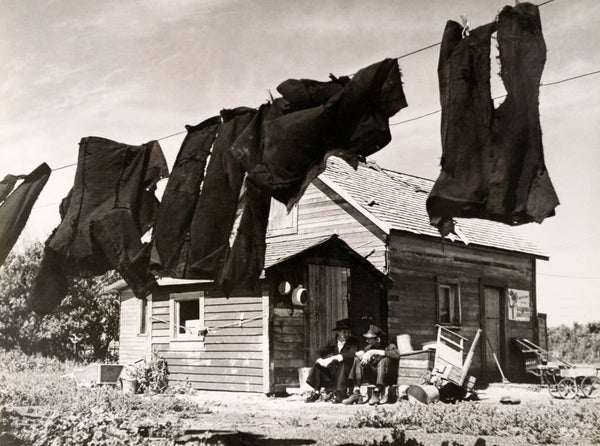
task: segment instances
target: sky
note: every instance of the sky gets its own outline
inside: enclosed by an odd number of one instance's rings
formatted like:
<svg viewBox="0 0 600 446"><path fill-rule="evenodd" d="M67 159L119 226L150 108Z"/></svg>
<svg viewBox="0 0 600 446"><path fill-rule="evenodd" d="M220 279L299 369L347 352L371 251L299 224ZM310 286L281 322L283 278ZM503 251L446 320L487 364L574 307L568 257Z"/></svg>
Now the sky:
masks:
<svg viewBox="0 0 600 446"><path fill-rule="evenodd" d="M446 20L460 21L466 15L471 29L492 21L507 2L492 0L239 0L103 0L0 0L0 174L27 174L44 161L54 169L75 163L81 137L98 136L136 145L184 131L184 124L195 125L224 109L240 106L257 107L276 94L276 85L289 78L306 78L327 81L329 73L343 76L388 57L398 57L409 107L391 118L392 142L373 157L383 167L431 179L437 178L441 153L439 113L407 122L402 122L439 110L437 67L439 45L406 57L399 57L441 41ZM600 189L600 73L540 88L540 110L546 165L561 202L553 218L516 228L548 254L550 261L537 261L538 311L547 313L549 326L600 321L599 212L595 205ZM600 70L600 2L593 0L552 0L539 8L548 52L542 85ZM73 184L75 166L55 170L39 199L15 249L21 249L33 240L44 240L59 223L58 204ZM171 167L184 134L159 141ZM492 70L492 96L505 94L496 68Z"/></svg>

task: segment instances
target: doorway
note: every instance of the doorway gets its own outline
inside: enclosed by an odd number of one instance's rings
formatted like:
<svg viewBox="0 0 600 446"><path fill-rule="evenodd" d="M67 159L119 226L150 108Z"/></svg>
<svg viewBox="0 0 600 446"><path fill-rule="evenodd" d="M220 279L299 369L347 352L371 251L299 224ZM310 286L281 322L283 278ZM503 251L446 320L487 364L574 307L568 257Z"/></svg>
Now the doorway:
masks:
<svg viewBox="0 0 600 446"><path fill-rule="evenodd" d="M484 313L484 334L486 338L484 350L484 359L483 364L484 374L486 381L491 382L501 381L502 377L498 368L497 360L504 374L506 370L505 353L506 349L505 334L504 296L505 294L504 288L496 287L484 286L484 297L483 301Z"/></svg>
<svg viewBox="0 0 600 446"><path fill-rule="evenodd" d="M311 296L307 303L306 334L308 350L308 364L312 364L319 356L318 350L330 340L334 335L333 329L338 319L348 318L348 305L350 268L324 265L308 264L308 289Z"/></svg>

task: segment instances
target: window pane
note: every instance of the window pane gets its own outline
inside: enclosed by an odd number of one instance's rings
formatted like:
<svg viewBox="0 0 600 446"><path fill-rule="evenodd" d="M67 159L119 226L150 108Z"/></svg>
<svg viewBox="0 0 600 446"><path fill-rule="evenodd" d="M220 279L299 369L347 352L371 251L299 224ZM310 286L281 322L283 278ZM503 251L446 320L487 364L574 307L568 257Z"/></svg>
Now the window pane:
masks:
<svg viewBox="0 0 600 446"><path fill-rule="evenodd" d="M145 298L140 300L140 310L139 333L141 334L145 334L146 332L147 306L147 301Z"/></svg>
<svg viewBox="0 0 600 446"><path fill-rule="evenodd" d="M179 326L178 331L181 335L186 333L191 334L190 330L186 330L186 326L191 329L192 325L198 325L193 323L195 321L199 321L200 316L199 307L199 299L195 299L191 300L184 300L178 302L179 311L178 326Z"/></svg>
<svg viewBox="0 0 600 446"><path fill-rule="evenodd" d="M450 323L450 288L446 286L441 286L439 292L440 296L439 307L439 323Z"/></svg>
<svg viewBox="0 0 600 446"><path fill-rule="evenodd" d="M458 296L457 288L454 284L450 289L451 309L451 323L454 325L460 325L460 304Z"/></svg>

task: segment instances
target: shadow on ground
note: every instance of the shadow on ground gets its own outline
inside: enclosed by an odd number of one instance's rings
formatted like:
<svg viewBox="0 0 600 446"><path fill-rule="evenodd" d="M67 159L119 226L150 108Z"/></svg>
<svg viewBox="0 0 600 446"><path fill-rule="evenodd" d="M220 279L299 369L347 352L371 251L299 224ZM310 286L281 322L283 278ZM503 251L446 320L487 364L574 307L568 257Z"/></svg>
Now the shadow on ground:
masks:
<svg viewBox="0 0 600 446"><path fill-rule="evenodd" d="M226 446L263 446L306 445L315 444L317 441L310 439L292 439L288 438L282 439L278 439L266 438L262 435L237 431L219 431L203 430L201 431L187 430L184 435L176 440L175 444L185 444L189 442L195 442L202 441L206 444L210 445L215 444Z"/></svg>

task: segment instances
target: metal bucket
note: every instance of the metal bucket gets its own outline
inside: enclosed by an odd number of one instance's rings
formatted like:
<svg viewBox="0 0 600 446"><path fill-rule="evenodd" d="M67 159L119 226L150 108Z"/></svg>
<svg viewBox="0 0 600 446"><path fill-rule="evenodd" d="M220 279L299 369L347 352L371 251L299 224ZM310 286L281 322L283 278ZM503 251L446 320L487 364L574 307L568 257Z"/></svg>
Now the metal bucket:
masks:
<svg viewBox="0 0 600 446"><path fill-rule="evenodd" d="M311 370L311 368L309 367L300 367L302 368L298 368L299 380L299 387L303 390L308 390L312 389L306 382L306 381Z"/></svg>
<svg viewBox="0 0 600 446"><path fill-rule="evenodd" d="M119 380L121 384L122 391L123 393L132 394L136 394L137 392L138 386L138 382L136 379L120 378Z"/></svg>
<svg viewBox="0 0 600 446"><path fill-rule="evenodd" d="M431 404L439 400L439 391L436 386L430 385L410 385L406 391L409 402L413 403L417 402L426 405Z"/></svg>

